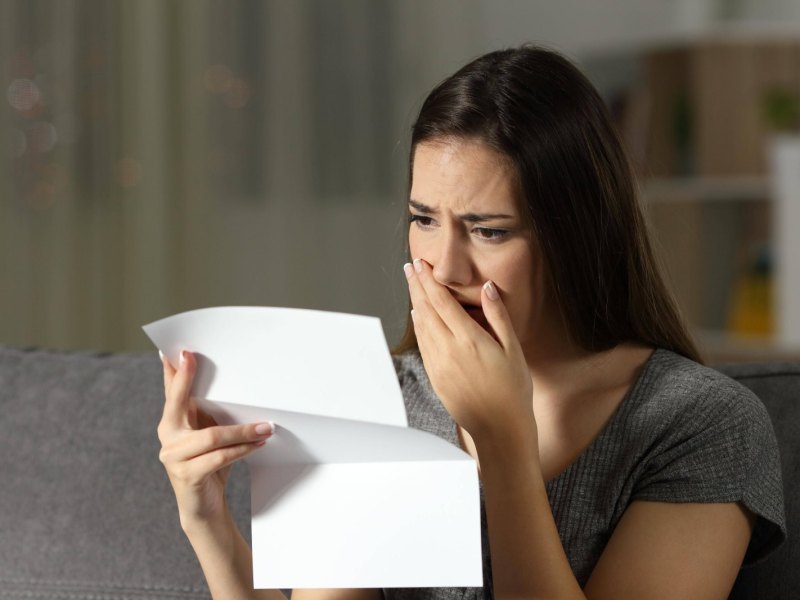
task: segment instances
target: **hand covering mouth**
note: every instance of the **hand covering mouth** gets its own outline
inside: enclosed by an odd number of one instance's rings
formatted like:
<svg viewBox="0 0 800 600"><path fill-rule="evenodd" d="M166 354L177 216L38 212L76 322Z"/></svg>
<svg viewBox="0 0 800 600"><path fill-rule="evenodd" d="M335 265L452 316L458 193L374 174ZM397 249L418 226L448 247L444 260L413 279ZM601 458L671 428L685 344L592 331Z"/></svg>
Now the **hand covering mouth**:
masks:
<svg viewBox="0 0 800 600"><path fill-rule="evenodd" d="M485 322L485 316L482 307L479 305L470 304L466 303L460 303L463 309L474 319L481 322Z"/></svg>

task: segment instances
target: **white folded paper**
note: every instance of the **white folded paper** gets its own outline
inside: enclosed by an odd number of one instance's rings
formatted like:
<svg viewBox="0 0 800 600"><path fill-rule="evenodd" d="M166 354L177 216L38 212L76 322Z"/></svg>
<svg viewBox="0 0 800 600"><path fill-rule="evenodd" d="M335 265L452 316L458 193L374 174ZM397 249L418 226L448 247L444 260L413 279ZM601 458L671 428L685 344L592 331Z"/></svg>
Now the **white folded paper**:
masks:
<svg viewBox="0 0 800 600"><path fill-rule="evenodd" d="M378 318L310 310L263 307L216 307L185 312L143 326L144 331L175 366L183 348L196 354L199 363L191 394L199 405L222 425L270 420L277 426L265 446L246 457L250 469L254 584L256 588L423 587L469 587L482 585L479 490L476 463L466 452L431 434L408 428L401 390Z"/></svg>

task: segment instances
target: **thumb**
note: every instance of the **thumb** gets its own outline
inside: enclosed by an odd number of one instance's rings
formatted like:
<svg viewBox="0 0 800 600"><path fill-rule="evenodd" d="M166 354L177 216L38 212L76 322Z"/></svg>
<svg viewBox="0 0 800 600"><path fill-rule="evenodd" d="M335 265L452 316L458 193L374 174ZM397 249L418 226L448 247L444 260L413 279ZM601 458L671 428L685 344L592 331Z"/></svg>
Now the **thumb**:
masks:
<svg viewBox="0 0 800 600"><path fill-rule="evenodd" d="M502 299L501 299L497 288L490 279L482 286L481 300L483 312L489 324L492 328L499 342L504 349L509 350L519 345L518 340L512 326L508 312Z"/></svg>

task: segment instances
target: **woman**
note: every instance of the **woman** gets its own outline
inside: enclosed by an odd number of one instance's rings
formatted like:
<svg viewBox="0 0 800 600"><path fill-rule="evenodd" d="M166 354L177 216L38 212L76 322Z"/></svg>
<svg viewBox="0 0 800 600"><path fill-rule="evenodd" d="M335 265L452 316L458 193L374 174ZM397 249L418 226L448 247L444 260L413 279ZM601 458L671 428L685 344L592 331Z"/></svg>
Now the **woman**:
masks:
<svg viewBox="0 0 800 600"><path fill-rule="evenodd" d="M440 84L426 99L412 133L409 208L409 253L414 262L404 265L413 311L395 360L411 424L463 446L478 461L484 501L484 590L296 590L292 598L684 598L726 598L742 564L765 556L785 538L779 464L771 423L761 403L741 386L699 363L699 357L656 270L630 169L600 97L575 67L559 55L541 48L524 47L481 56ZM166 405L159 431L164 462L177 496L182 525L197 553L215 598L281 598L278 590L251 590L250 552L224 506L223 484L231 463L264 444L270 433L268 424L217 428L187 399L196 362L188 352L177 371L164 360Z"/></svg>

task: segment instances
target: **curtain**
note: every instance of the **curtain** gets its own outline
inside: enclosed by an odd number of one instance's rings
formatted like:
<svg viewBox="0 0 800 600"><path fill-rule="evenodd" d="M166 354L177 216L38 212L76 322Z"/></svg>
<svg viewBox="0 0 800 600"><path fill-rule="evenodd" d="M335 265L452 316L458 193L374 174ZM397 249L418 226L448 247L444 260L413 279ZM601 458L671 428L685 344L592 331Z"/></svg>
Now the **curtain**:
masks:
<svg viewBox="0 0 800 600"><path fill-rule="evenodd" d="M0 130L7 141L0 182L0 277L0 344L109 351L150 349L140 325L180 311L215 305L273 305L335 310L380 316L391 342L405 322L407 292L400 268L404 258L404 211L409 127L427 90L481 50L475 2L362 0L341 1L175 0L7 0L0 3L0 74L7 96L0 112Z"/></svg>

